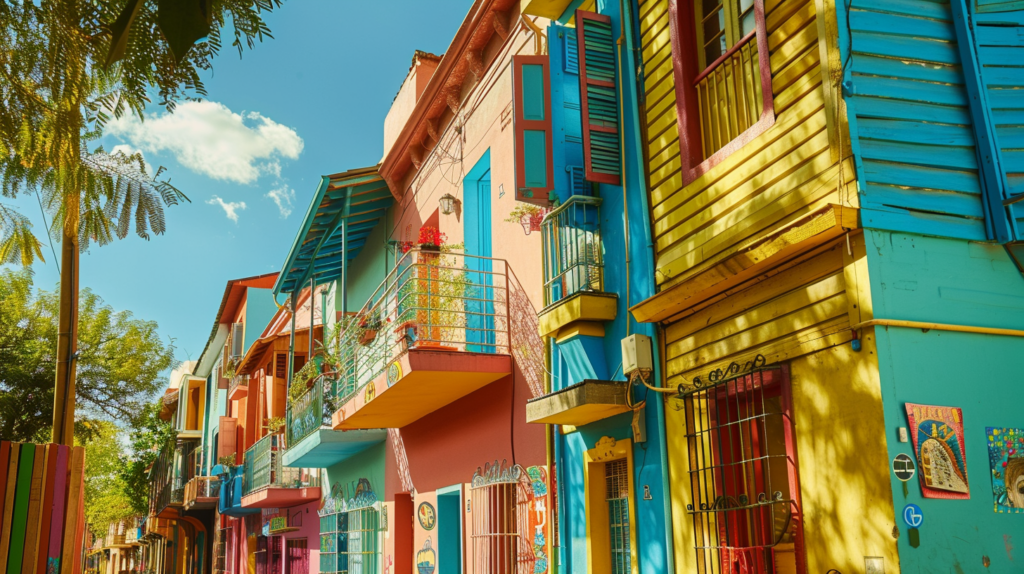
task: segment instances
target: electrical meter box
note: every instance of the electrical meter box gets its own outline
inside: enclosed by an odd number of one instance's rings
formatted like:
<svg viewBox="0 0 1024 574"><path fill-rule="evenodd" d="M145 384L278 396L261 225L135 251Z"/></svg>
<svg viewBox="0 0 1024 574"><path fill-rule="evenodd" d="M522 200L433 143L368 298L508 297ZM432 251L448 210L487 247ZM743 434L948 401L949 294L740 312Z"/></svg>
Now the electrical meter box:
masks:
<svg viewBox="0 0 1024 574"><path fill-rule="evenodd" d="M653 372L653 364L652 341L651 337L640 334L633 334L621 340L621 344L623 367L624 374L628 377L637 372L649 373Z"/></svg>

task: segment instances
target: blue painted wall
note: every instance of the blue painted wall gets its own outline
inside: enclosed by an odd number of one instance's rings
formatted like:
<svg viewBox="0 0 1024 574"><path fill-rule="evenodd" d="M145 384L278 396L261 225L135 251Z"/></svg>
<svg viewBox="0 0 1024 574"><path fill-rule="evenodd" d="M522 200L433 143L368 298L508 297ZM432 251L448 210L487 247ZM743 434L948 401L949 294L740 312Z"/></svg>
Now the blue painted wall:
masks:
<svg viewBox="0 0 1024 574"><path fill-rule="evenodd" d="M876 327L878 361L890 459L901 452L913 456L912 442L899 443L898 428L908 426L905 402L963 408L969 500L922 499L918 474L906 486L891 476L894 503L901 532L898 545L902 574L943 572L999 574L1024 572L1024 514L995 514L985 427L1024 427L1021 405L1020 362L1024 354L1024 338L913 329ZM1019 329L1024 323L1024 281L1000 245L879 231L865 231L874 317ZM924 512L919 548L912 548L901 516L905 504L918 504ZM988 568L983 565L984 556L991 560Z"/></svg>
<svg viewBox="0 0 1024 574"><path fill-rule="evenodd" d="M373 489L379 500L383 500L384 490L385 463L386 443L382 442L374 445L355 455L326 469L327 479L327 488L324 494L332 492L336 484L348 489L348 498L353 496L355 486L359 479L365 478L369 480Z"/></svg>
<svg viewBox="0 0 1024 574"><path fill-rule="evenodd" d="M626 17L621 78L625 78L622 91L622 126L625 143L624 187L602 184L595 186L595 195L601 196L601 231L605 261L604 290L618 295L618 308L615 320L605 324L605 338L582 337L560 344L551 343L553 390L559 390L592 375L623 381L620 340L629 332L657 336L652 325L633 322L627 308L655 294L653 258L641 143L636 84L631 80L637 77L633 48L638 47L631 14ZM636 400L648 400L646 411L646 442L634 446L637 548L641 573L661 573L671 570L671 557L667 549L672 536L667 520L663 401L642 390L634 390ZM555 435L560 507L561 572L587 573L585 494L583 479L583 454L605 435L617 439L632 438L630 413L582 426L575 433ZM552 91L553 160L557 195L562 202L579 190L573 190L567 168L583 165L579 82L575 44L575 30L555 23L548 30ZM617 37L622 26L619 2L597 1L597 11L610 17ZM573 2L559 20L563 24L571 18L579 2ZM644 500L644 486L650 486L651 500ZM629 236L627 253L627 220Z"/></svg>

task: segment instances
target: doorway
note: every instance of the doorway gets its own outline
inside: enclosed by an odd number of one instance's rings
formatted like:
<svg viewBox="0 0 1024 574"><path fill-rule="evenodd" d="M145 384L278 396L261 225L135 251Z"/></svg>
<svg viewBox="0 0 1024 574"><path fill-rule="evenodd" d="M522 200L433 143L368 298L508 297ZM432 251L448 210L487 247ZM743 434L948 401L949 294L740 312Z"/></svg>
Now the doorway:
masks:
<svg viewBox="0 0 1024 574"><path fill-rule="evenodd" d="M438 558L439 574L462 574L462 545L463 533L461 485L456 485L438 490L437 500Z"/></svg>
<svg viewBox="0 0 1024 574"><path fill-rule="evenodd" d="M472 352L495 353L494 312L494 283L492 277L492 200L490 154L488 149L465 177L463 183L463 200L465 247L468 288L466 295L466 350Z"/></svg>

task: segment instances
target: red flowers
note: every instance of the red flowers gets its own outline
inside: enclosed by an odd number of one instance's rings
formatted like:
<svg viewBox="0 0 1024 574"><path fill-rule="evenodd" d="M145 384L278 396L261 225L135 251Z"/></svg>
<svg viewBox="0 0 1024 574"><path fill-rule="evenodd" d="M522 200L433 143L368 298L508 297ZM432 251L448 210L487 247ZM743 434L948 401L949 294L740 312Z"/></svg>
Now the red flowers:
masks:
<svg viewBox="0 0 1024 574"><path fill-rule="evenodd" d="M422 226L419 231L418 243L422 245L429 245L440 246L445 242L447 238L445 234L441 232L436 228L431 226Z"/></svg>

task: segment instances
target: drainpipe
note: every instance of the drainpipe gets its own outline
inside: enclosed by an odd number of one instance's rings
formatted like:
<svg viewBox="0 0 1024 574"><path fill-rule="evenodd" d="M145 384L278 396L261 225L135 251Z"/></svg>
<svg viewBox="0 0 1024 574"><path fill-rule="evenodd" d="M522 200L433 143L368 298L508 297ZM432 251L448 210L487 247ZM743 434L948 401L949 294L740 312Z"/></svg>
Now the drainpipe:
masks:
<svg viewBox="0 0 1024 574"><path fill-rule="evenodd" d="M545 440L547 464L550 475L550 480L557 484L556 469L557 456L555 450L555 426L548 424L546 428L546 435ZM544 394L551 394L553 387L553 380L551 375L552 359L552 339L547 339L544 346ZM557 550L553 543L555 539L555 530L554 521L548 519L548 540L552 542L549 560L551 574L559 574L558 565L559 561L554 555ZM555 488L550 488L550 492L553 494L552 498L557 501L561 500L557 495ZM551 515L558 513L558 508L554 506L551 510Z"/></svg>
<svg viewBox="0 0 1024 574"><path fill-rule="evenodd" d="M312 361L313 357L313 343L314 325L315 295L315 275L311 274L310 283L310 295L309 299L310 303L310 322L308 336L308 349L307 362Z"/></svg>

